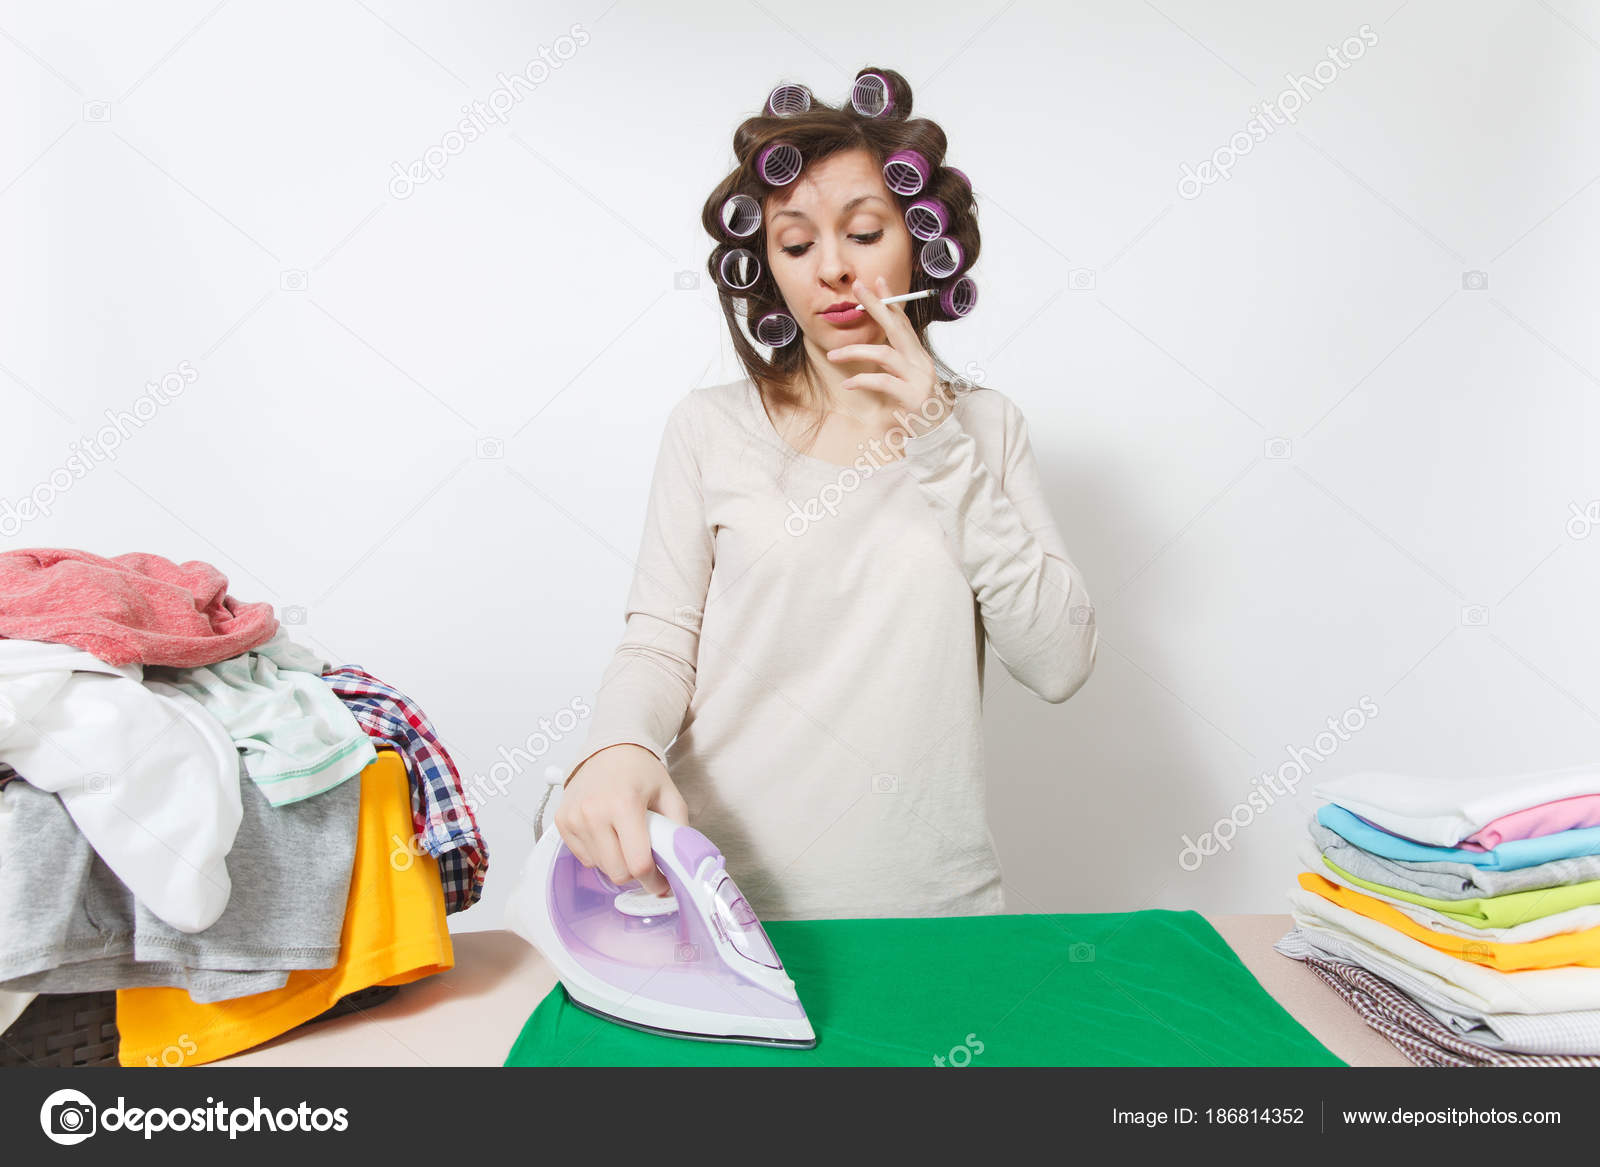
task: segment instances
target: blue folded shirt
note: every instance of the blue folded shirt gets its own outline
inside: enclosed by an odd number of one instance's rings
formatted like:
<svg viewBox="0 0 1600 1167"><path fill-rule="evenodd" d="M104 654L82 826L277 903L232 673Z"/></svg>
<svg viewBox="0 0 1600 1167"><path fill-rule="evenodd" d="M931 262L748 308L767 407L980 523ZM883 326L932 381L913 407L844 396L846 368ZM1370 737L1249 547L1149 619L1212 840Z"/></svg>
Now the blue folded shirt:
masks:
<svg viewBox="0 0 1600 1167"><path fill-rule="evenodd" d="M1318 808L1317 821L1355 846L1379 856L1408 862L1452 862L1468 864L1484 870L1507 871L1536 865L1559 859L1600 854L1600 827L1574 829L1531 838L1506 841L1489 850L1480 851L1423 844L1393 834L1371 825L1337 804L1329 803Z"/></svg>

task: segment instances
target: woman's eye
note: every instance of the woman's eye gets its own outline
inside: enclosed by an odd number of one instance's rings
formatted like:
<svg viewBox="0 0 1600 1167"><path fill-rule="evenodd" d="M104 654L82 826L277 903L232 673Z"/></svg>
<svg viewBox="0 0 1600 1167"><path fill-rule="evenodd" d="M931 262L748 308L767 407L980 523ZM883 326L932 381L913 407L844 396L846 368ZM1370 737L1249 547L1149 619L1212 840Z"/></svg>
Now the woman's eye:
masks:
<svg viewBox="0 0 1600 1167"><path fill-rule="evenodd" d="M870 245L879 241L884 233L882 229L869 233L849 235L849 238L865 245ZM813 244L806 244L787 246L780 249L790 256L798 257L804 254Z"/></svg>

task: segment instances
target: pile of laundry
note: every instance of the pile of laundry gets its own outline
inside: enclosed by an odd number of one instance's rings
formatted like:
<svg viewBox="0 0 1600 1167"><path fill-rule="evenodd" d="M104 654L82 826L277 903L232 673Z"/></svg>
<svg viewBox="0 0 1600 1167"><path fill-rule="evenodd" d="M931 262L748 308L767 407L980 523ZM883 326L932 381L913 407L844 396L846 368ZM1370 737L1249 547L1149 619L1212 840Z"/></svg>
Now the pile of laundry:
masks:
<svg viewBox="0 0 1600 1167"><path fill-rule="evenodd" d="M135 553L106 558L70 548L0 552L0 1033L37 994L115 991L123 1065L206 1063L277 1036L363 988L406 983L453 966L446 917L479 901L488 853L455 767L428 718L406 695L353 664L335 668L289 636L267 602L242 603L227 593L227 578L208 563Z"/></svg>
<svg viewBox="0 0 1600 1167"><path fill-rule="evenodd" d="M1413 1063L1424 1066L1600 1066L1600 765L1472 780L1446 780L1372 771L1326 782L1314 791L1325 803L1313 814L1300 857L1307 867L1290 896L1295 927L1274 947L1284 955L1303 961Z"/></svg>

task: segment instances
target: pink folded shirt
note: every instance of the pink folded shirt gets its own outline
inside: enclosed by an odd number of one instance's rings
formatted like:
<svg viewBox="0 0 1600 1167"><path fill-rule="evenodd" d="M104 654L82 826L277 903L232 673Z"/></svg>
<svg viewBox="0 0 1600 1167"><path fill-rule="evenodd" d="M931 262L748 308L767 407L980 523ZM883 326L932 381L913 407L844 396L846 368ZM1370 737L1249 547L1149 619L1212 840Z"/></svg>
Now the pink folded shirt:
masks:
<svg viewBox="0 0 1600 1167"><path fill-rule="evenodd" d="M1464 850L1486 851L1505 841L1539 837L1572 829L1600 826L1600 795L1589 794L1552 801L1507 814L1492 821L1459 844Z"/></svg>
<svg viewBox="0 0 1600 1167"><path fill-rule="evenodd" d="M196 667L211 665L255 648L273 637L279 626L270 603L242 603L227 594L227 577L203 560L176 564L156 554L129 553L107 558L72 549L28 549L0 553L0 637L70 645L114 666L136 664Z"/></svg>

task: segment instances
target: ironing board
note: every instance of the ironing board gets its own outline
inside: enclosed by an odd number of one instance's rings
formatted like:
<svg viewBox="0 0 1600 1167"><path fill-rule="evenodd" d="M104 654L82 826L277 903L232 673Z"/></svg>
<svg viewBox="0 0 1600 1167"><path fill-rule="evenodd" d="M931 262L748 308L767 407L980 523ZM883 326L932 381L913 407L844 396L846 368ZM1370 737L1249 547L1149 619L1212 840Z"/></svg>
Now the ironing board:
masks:
<svg viewBox="0 0 1600 1167"><path fill-rule="evenodd" d="M391 1000L349 1016L318 1023L213 1064L219 1066L500 1066L530 1015L556 984L556 973L542 955L509 930L454 931L455 969L406 986ZM1307 967L1276 952L1272 945L1293 926L1290 916L1280 913L1205 917L1264 989L1328 1050L1351 1066L1409 1066L1409 1062ZM971 1027L956 1035L964 1040Z"/></svg>
<svg viewBox="0 0 1600 1167"><path fill-rule="evenodd" d="M689 1040L646 1033L596 1017L574 1005L558 983L533 1011L506 1059L507 1066L1344 1066L1263 989L1211 925L1194 911L1150 910L1130 913L1032 914L944 918L777 921L764 926L799 991L819 1041L809 1050Z"/></svg>

